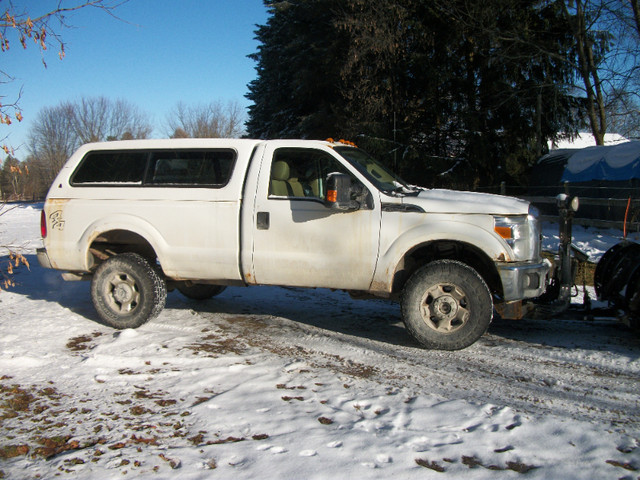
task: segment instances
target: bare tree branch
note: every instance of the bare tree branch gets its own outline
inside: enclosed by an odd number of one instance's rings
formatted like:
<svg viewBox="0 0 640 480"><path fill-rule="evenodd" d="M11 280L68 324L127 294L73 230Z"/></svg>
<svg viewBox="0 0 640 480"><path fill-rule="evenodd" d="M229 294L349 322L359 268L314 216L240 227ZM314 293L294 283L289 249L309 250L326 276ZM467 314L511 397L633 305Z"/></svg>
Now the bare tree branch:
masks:
<svg viewBox="0 0 640 480"><path fill-rule="evenodd" d="M244 114L242 107L236 102L230 102L225 105L220 102L212 102L208 104L203 104L188 106L179 101L167 118L168 135L174 137L209 138L229 138L238 137L243 134Z"/></svg>
<svg viewBox="0 0 640 480"><path fill-rule="evenodd" d="M117 19L114 11L129 0L90 0L67 2L60 0L55 9L39 13L38 7L32 7L19 9L9 0L0 9L0 52L6 52L18 44L25 50L32 42L42 54L42 62L46 68L44 54L52 46L56 44L59 58L63 59L65 55L65 46L60 31L72 27L67 22L66 15L84 9L95 8ZM6 95L0 94L0 124L10 125L14 121L22 121L22 113L19 106L21 91L15 99L5 103ZM13 81L12 75L8 72L0 70L0 85ZM8 153L11 149L4 144L1 148Z"/></svg>

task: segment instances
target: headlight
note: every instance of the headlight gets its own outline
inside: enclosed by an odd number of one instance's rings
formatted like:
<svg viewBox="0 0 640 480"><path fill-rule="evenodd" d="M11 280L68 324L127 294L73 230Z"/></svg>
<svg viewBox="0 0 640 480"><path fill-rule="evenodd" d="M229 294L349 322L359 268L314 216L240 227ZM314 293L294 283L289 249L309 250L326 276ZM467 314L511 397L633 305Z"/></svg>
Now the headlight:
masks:
<svg viewBox="0 0 640 480"><path fill-rule="evenodd" d="M569 197L568 195L564 194L560 194L556 196L557 205L559 209L565 209L575 213L578 211L579 205L579 199L577 196L573 197Z"/></svg>
<svg viewBox="0 0 640 480"><path fill-rule="evenodd" d="M539 256L540 250L540 228L536 209L530 208L529 215L507 216L494 216L494 229L497 234L504 239L511 248L513 252L514 261L523 261L535 259Z"/></svg>

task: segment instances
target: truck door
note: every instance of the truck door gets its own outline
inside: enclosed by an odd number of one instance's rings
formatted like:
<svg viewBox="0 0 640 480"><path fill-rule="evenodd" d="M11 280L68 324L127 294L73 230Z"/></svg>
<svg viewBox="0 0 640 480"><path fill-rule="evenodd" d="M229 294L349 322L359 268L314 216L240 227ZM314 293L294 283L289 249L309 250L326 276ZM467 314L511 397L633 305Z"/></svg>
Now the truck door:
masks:
<svg viewBox="0 0 640 480"><path fill-rule="evenodd" d="M255 283L264 284L361 290L368 290L371 284L378 256L381 211L378 197L367 190L354 174L329 152L319 149L269 146L265 150L260 171L253 213L253 227L252 264ZM352 178L352 183L368 192L368 204L356 211L336 212L326 207L323 202L327 175L334 172L348 173Z"/></svg>

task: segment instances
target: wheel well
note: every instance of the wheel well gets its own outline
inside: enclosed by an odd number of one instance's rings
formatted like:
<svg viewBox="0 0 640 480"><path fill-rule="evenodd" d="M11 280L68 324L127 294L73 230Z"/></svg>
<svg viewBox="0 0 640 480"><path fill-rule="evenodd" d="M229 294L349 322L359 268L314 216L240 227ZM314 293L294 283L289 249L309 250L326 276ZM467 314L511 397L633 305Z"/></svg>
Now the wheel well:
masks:
<svg viewBox="0 0 640 480"><path fill-rule="evenodd" d="M466 264L473 268L482 276L493 295L502 295L502 284L498 272L490 258L478 248L468 243L446 240L442 240L420 245L407 252L398 266L394 274L393 292L398 294L403 288L405 283L417 269L433 261L445 259L457 260Z"/></svg>
<svg viewBox="0 0 640 480"><path fill-rule="evenodd" d="M127 230L112 230L107 232L104 232L95 238L89 248L89 251L92 257L92 269L95 269L101 262L114 255L129 252L137 253L148 259L152 262L156 261L157 256L155 251L149 242L143 236Z"/></svg>

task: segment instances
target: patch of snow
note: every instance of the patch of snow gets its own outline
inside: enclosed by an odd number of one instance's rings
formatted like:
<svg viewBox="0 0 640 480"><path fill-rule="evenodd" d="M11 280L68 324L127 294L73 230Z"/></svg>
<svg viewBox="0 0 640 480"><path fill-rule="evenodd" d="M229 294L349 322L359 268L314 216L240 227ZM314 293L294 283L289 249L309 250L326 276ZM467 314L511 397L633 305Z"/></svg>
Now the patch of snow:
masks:
<svg viewBox="0 0 640 480"><path fill-rule="evenodd" d="M32 267L17 269L14 288L0 293L0 478L182 478L363 478L520 478L523 473L530 479L635 478L640 467L640 347L638 339L609 318L587 322L569 318L496 322L478 343L458 353L420 350L403 329L397 305L379 300L354 301L341 292L272 288L227 289L219 298L198 303L171 292L166 308L158 318L135 330L116 331L97 323L86 282L62 282L57 272L40 269L33 255L39 243L39 209L21 205L0 216L0 243L22 246ZM620 231L574 228L575 242L595 261L621 238ZM557 249L557 225L544 225L545 249Z"/></svg>
<svg viewBox="0 0 640 480"><path fill-rule="evenodd" d="M596 145L595 139L591 133L581 132L574 138L562 138L556 141L549 141L549 150L560 149L568 149L572 148L579 149L594 146ZM605 145L615 145L626 142L629 140L619 134L609 133L604 135Z"/></svg>

